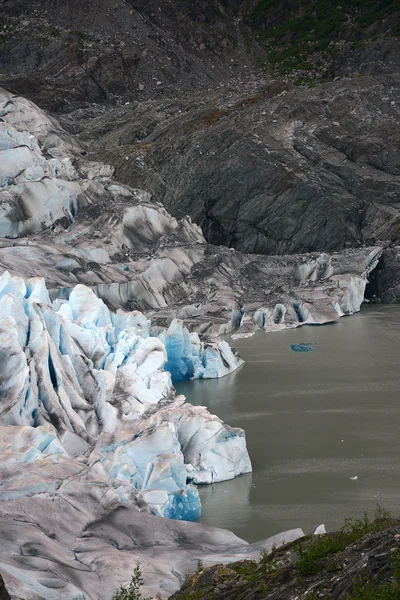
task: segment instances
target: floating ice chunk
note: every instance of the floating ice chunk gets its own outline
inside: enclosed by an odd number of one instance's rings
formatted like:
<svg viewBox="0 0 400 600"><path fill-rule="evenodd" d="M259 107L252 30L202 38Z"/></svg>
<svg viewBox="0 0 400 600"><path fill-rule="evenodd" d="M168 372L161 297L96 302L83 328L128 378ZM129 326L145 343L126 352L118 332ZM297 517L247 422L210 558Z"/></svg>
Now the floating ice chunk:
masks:
<svg viewBox="0 0 400 600"><path fill-rule="evenodd" d="M314 535L321 535L326 534L326 531L325 526L326 525L322 524L321 525L317 527L314 533Z"/></svg>
<svg viewBox="0 0 400 600"><path fill-rule="evenodd" d="M309 352L314 350L314 348L315 342L304 342L306 343L291 344L291 349L295 352Z"/></svg>

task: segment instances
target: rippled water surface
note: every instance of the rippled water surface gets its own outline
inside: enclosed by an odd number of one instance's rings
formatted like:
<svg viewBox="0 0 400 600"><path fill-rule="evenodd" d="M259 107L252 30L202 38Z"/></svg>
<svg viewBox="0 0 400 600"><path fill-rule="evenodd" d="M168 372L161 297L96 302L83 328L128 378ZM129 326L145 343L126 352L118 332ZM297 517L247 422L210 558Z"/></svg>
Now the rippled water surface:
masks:
<svg viewBox="0 0 400 600"><path fill-rule="evenodd" d="M255 541L288 528L301 527L308 533L322 522L331 530L342 525L345 517L362 515L365 510L373 513L377 503L400 515L400 306L370 307L366 306L360 314L342 319L334 325L304 327L294 330L267 334L260 332L251 338L235 341L234 345L247 362L238 372L219 380L184 382L177 387L192 404L205 405L227 423L244 428L254 472L231 481L200 487L203 508L201 523L227 528L249 541ZM313 352L294 352L290 345L316 341Z"/></svg>

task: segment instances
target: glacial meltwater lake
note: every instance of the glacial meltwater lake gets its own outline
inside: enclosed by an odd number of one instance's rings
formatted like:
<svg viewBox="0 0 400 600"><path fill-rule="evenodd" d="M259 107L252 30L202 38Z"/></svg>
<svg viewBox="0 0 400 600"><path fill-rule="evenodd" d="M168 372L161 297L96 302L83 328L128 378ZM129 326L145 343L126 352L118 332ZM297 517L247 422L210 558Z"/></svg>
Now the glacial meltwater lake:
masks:
<svg viewBox="0 0 400 600"><path fill-rule="evenodd" d="M231 341L246 362L236 373L219 380L205 380L185 382L177 385L177 391L186 395L189 402L206 406L228 424L245 428L248 449L254 472L231 481L200 487L203 510L200 522L229 529L251 543L286 529L301 527L309 533L324 522L328 531L340 527L346 517L362 516L366 509L372 516L378 503L395 514L400 516L400 306L363 306L361 313L327 326L304 326L298 329L272 333L258 332L254 337ZM313 352L293 352L291 344L316 341Z"/></svg>

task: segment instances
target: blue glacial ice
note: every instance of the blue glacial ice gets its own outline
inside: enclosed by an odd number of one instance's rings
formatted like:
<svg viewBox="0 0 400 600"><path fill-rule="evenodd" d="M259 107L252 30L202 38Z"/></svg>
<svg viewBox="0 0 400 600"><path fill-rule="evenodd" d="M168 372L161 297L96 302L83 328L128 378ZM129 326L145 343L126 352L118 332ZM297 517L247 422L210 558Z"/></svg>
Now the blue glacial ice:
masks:
<svg viewBox="0 0 400 600"><path fill-rule="evenodd" d="M205 379L222 377L236 370L243 362L238 356L233 353L228 343L224 341L213 343L204 344L195 332L190 333L180 319L174 319L167 331L159 336L166 348L168 360L164 368L171 373L173 383L191 379Z"/></svg>
<svg viewBox="0 0 400 600"><path fill-rule="evenodd" d="M297 352L309 352L314 350L315 342L303 342L305 343L301 343L291 344L290 348L291 346L292 351Z"/></svg>
<svg viewBox="0 0 400 600"><path fill-rule="evenodd" d="M145 315L137 311L112 313L90 288L78 284L71 292L68 299L51 301L43 278L36 277L25 281L6 272L0 278L0 435L9 451L6 460L24 463L45 463L46 469L62 468L70 460L78 461L93 474L112 487L123 504L170 518L191 520L200 516L201 506L196 484L221 481L251 470L243 431L226 425L203 407L193 407L181 396L175 396L173 381L191 378L221 377L235 370L242 363L226 342L204 343L197 334L189 333L180 320L175 319L167 330L156 335ZM46 491L46 485L39 482L39 490Z"/></svg>

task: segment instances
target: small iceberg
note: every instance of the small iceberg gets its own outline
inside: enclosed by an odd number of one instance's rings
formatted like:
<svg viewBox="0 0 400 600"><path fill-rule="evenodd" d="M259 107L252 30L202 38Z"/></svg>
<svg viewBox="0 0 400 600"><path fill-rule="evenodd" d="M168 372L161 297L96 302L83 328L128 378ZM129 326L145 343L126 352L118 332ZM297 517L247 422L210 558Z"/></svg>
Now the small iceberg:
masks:
<svg viewBox="0 0 400 600"><path fill-rule="evenodd" d="M304 342L306 343L291 344L291 349L295 352L306 352L313 351L315 346L316 342Z"/></svg>
<svg viewBox="0 0 400 600"><path fill-rule="evenodd" d="M324 524L320 524L316 529L314 533L314 535L323 535L327 533L326 530L325 526Z"/></svg>

